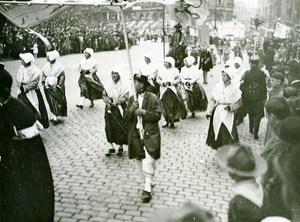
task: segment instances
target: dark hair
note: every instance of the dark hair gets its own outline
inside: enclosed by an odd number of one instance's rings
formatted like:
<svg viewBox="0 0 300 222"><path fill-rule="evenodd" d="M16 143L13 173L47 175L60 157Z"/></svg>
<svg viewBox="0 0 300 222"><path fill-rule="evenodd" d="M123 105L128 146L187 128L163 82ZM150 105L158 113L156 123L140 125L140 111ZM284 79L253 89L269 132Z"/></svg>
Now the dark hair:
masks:
<svg viewBox="0 0 300 222"><path fill-rule="evenodd" d="M267 113L272 114L274 114L278 119L282 120L287 117L291 115L290 111L290 107L287 101L287 100L282 97L272 97L274 98L270 98L266 103L265 106Z"/></svg>

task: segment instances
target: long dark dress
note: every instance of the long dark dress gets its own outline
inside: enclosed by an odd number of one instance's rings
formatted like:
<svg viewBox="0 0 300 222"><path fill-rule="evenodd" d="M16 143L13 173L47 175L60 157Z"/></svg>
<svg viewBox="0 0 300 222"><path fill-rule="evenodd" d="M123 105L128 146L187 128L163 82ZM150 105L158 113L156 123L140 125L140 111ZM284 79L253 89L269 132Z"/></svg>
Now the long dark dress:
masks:
<svg viewBox="0 0 300 222"><path fill-rule="evenodd" d="M169 122L173 122L185 117L186 117L187 113L183 102L179 96L174 93L169 87L163 95L160 101L162 109L162 111L166 121Z"/></svg>
<svg viewBox="0 0 300 222"><path fill-rule="evenodd" d="M80 93L81 97L84 97L92 101L94 100L101 99L102 99L102 95L104 88L99 78L96 74L97 73L93 73L91 77L93 78L86 78L83 72L82 74L81 72L78 82L80 89Z"/></svg>
<svg viewBox="0 0 300 222"><path fill-rule="evenodd" d="M192 91L188 90L185 90L188 96L188 100L187 101L188 107L191 112L200 111L206 111L208 103L207 97L205 92L203 88L198 84L200 83L195 82L192 86Z"/></svg>
<svg viewBox="0 0 300 222"><path fill-rule="evenodd" d="M45 95L47 99L49 106L50 109L53 114L57 116L67 116L67 103L65 93L65 88L64 84L65 80L65 75L63 71L59 76L58 79L58 83L56 87L55 88L49 87L51 88L44 88Z"/></svg>
<svg viewBox="0 0 300 222"><path fill-rule="evenodd" d="M0 184L0 221L7 222L53 222L54 218L54 191L52 175L46 152L41 137L38 135L32 138L22 139L14 139L15 135L15 130L21 130L34 125L36 119L32 112L21 102L16 99L12 98L2 107L0 107L0 154L1 158L0 167L0 173L1 177Z"/></svg>
<svg viewBox="0 0 300 222"><path fill-rule="evenodd" d="M213 121L215 109L214 109L211 116L210 121L208 133L206 143L209 146L213 149L217 149L223 145L232 144L239 141L239 139L236 124L233 124L232 132L231 133L233 137L233 139L231 136L228 130L224 124L222 122L217 139L216 141L215 139L215 135L213 127Z"/></svg>

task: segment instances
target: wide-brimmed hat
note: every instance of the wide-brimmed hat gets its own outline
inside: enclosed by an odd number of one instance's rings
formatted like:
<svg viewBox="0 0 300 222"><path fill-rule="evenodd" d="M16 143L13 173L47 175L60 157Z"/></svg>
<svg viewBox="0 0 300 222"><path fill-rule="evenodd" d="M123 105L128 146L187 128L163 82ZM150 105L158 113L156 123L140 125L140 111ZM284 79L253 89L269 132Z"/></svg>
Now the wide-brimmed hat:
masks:
<svg viewBox="0 0 300 222"><path fill-rule="evenodd" d="M283 120L276 125L275 124L274 131L273 129L275 135L283 142L287 144L292 145L300 142L300 117L295 116L292 116L288 117Z"/></svg>
<svg viewBox="0 0 300 222"><path fill-rule="evenodd" d="M60 57L58 56L60 56L58 51L56 50L52 51L47 52L47 56L49 59L49 61L52 61L58 58Z"/></svg>
<svg viewBox="0 0 300 222"><path fill-rule="evenodd" d="M136 80L142 82L146 84L148 84L148 77L147 76L140 73L136 73L135 75L134 73L134 80Z"/></svg>
<svg viewBox="0 0 300 222"><path fill-rule="evenodd" d="M290 86L297 89L300 89L300 80L294 80L291 84Z"/></svg>
<svg viewBox="0 0 300 222"><path fill-rule="evenodd" d="M30 53L21 53L20 55L19 53L19 57L27 64L27 63L35 61L34 60L34 56Z"/></svg>
<svg viewBox="0 0 300 222"><path fill-rule="evenodd" d="M222 147L217 151L216 156L216 160L220 166L226 169L230 173L243 177L257 177L263 175L267 170L267 164L265 160L261 156L257 154L252 151L251 147L246 146L241 144L235 144L233 145L227 145Z"/></svg>
<svg viewBox="0 0 300 222"><path fill-rule="evenodd" d="M171 57L165 57L164 62L166 62L170 63L171 67L175 67L175 60Z"/></svg>
<svg viewBox="0 0 300 222"><path fill-rule="evenodd" d="M91 48L86 48L84 51L85 54L86 52L90 54L91 57L94 53L94 50Z"/></svg>

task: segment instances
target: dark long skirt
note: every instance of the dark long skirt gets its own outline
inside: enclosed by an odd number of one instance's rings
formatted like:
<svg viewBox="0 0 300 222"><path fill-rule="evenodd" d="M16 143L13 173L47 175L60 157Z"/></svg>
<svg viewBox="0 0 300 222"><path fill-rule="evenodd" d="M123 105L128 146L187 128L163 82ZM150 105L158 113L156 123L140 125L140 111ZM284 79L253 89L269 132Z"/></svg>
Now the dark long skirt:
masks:
<svg viewBox="0 0 300 222"><path fill-rule="evenodd" d="M206 143L209 146L213 149L217 149L216 150L220 147L224 145L232 144L238 142L239 140L237 129L237 128L234 121L233 128L231 133L233 137L233 139L231 136L228 130L224 124L222 123L220 128L219 133L217 137L217 140L215 140L215 135L213 127L213 121L215 109L214 108L212 115L211 119L210 117L210 122L208 132Z"/></svg>
<svg viewBox="0 0 300 222"><path fill-rule="evenodd" d="M162 97L162 98L160 101L162 109L163 114L167 122L173 122L180 119L181 118L185 118L187 114L183 101L183 100L170 89L168 88Z"/></svg>
<svg viewBox="0 0 300 222"><path fill-rule="evenodd" d="M44 100L40 91L40 89L36 89L35 91L37 95L39 106L39 110L36 110L36 109L31 103L25 94L22 93L18 95L18 99L22 101L34 114L37 120L42 124L44 128L48 128L49 127L49 123L48 116Z"/></svg>
<svg viewBox="0 0 300 222"><path fill-rule="evenodd" d="M52 113L57 116L67 116L67 103L66 99L65 92L64 90L57 87L55 89L51 88L44 88L44 90L49 106Z"/></svg>
<svg viewBox="0 0 300 222"><path fill-rule="evenodd" d="M0 141L1 160L0 165L1 184L0 195L1 209L0 220L4 222L53 222L54 218L54 192L53 181L50 167L44 145L40 136L37 136L33 138L24 140L17 140L9 139Z"/></svg>
<svg viewBox="0 0 300 222"><path fill-rule="evenodd" d="M208 103L207 97L205 92L203 88L199 85L200 84L195 82L193 85L193 91L186 90L187 96L188 94L188 99L187 101L188 107L191 112L200 111L206 111Z"/></svg>
<svg viewBox="0 0 300 222"><path fill-rule="evenodd" d="M84 75L80 75L78 82L80 89L80 93L81 97L84 97L92 101L94 100L101 99L102 99L102 95L104 88L100 80L96 74L94 73L92 76L92 80L90 80L84 77Z"/></svg>
<svg viewBox="0 0 300 222"><path fill-rule="evenodd" d="M110 109L111 113L107 112L107 109L105 112L105 130L107 141L110 143L114 143L120 145L126 144L128 143L127 138L128 140L127 128L122 116L118 107L114 106Z"/></svg>

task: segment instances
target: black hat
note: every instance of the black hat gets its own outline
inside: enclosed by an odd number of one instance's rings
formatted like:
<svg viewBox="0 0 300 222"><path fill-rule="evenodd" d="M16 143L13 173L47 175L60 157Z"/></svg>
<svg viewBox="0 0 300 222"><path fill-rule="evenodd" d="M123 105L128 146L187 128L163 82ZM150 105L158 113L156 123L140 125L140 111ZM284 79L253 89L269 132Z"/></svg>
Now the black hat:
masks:
<svg viewBox="0 0 300 222"><path fill-rule="evenodd" d="M134 80L136 80L142 82L146 84L148 83L148 77L139 73L135 73L137 74L134 74Z"/></svg>
<svg viewBox="0 0 300 222"><path fill-rule="evenodd" d="M285 79L284 75L278 72L276 72L270 76L272 77L270 78L273 78L281 80L283 83L284 81L284 77Z"/></svg>
<svg viewBox="0 0 300 222"><path fill-rule="evenodd" d="M289 116L291 117L288 117L283 120L274 127L274 134L282 141L287 144L292 145L297 143L300 142L300 117L293 116Z"/></svg>

